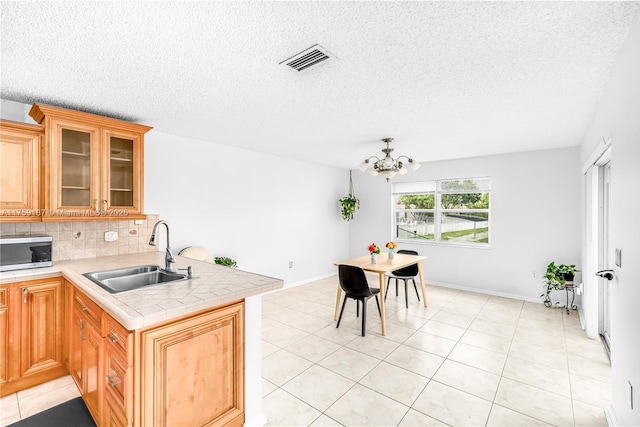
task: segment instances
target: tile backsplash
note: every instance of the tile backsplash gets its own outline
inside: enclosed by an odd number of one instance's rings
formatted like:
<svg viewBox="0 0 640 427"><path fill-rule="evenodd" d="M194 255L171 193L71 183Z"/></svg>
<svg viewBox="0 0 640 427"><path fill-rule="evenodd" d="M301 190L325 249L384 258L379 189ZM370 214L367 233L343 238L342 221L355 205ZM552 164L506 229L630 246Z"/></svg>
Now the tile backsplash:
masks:
<svg viewBox="0 0 640 427"><path fill-rule="evenodd" d="M150 246L148 242L154 225L158 220L158 215L148 215L146 220L141 220L142 224L134 224L133 220L106 221L64 222L4 223L0 224L0 235L43 234L53 236L53 261L70 260L103 256L157 251L158 247ZM118 241L106 242L104 236L106 231L118 231Z"/></svg>

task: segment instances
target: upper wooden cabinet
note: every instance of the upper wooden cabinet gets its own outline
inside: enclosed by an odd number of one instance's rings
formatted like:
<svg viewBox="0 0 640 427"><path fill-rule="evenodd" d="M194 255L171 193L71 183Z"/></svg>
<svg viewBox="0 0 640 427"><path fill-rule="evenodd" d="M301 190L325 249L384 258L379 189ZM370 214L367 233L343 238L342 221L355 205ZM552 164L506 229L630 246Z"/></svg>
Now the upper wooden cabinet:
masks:
<svg viewBox="0 0 640 427"><path fill-rule="evenodd" d="M43 201L45 209L43 220L85 220L93 218L112 218L127 219L144 218L143 203L143 189L144 135L151 127L86 113L38 104L34 104L29 114L39 123L44 125L45 137L43 156Z"/></svg>
<svg viewBox="0 0 640 427"><path fill-rule="evenodd" d="M42 212L40 201L40 154L44 132L43 126L30 125L0 120L0 221L7 222L22 221L40 221Z"/></svg>

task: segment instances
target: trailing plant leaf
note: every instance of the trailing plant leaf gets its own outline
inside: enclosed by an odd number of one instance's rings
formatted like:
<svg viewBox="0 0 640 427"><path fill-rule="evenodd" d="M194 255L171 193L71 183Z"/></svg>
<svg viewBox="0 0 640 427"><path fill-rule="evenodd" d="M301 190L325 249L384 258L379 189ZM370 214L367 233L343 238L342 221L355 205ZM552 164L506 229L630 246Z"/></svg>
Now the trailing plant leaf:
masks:
<svg viewBox="0 0 640 427"><path fill-rule="evenodd" d="M339 199L341 209L341 213L342 219L349 221L349 220L353 219L353 215L358 208L360 203L358 199L354 195L350 195Z"/></svg>
<svg viewBox="0 0 640 427"><path fill-rule="evenodd" d="M226 257L215 257L214 260L215 263L220 265L232 267L230 268L236 268L238 263L234 260L230 258Z"/></svg>

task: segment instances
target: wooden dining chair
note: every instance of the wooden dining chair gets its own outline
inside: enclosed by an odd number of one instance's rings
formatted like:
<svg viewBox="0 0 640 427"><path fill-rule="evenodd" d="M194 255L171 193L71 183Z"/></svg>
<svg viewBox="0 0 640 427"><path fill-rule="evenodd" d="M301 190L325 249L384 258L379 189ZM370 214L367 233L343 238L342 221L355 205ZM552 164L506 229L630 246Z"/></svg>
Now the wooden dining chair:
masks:
<svg viewBox="0 0 640 427"><path fill-rule="evenodd" d="M408 307L408 300L407 283L410 279L413 283L413 285L419 302L420 298L415 281L415 277L419 274L418 264L413 264L385 274L388 278L387 280L385 296L385 302L387 295L388 297L390 280L395 278L396 292L396 296L398 296L398 281L399 279L404 281L405 289L405 301L407 309ZM418 252L411 250L400 250L396 253L403 254L418 255Z"/></svg>
<svg viewBox="0 0 640 427"><path fill-rule="evenodd" d="M356 300L357 316L359 316L359 303L362 302L362 336L365 336L366 326L366 314L367 302L371 297L375 297L378 310L381 316L380 307L378 297L380 290L376 288L369 287L364 270L358 266L339 265L338 269L340 285L345 294L342 306L336 328L339 327L342 317L347 299L352 299Z"/></svg>

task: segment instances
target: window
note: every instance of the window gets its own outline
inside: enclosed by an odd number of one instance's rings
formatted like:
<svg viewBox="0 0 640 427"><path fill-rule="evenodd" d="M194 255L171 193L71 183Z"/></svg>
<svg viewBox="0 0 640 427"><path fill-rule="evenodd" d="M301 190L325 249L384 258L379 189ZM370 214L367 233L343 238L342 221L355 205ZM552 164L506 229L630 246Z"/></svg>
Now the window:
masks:
<svg viewBox="0 0 640 427"><path fill-rule="evenodd" d="M401 183L394 184L393 202L395 214L394 219L395 238L403 240L477 245L489 243L490 217L490 178L466 178L459 179Z"/></svg>

